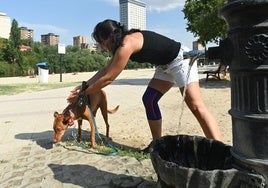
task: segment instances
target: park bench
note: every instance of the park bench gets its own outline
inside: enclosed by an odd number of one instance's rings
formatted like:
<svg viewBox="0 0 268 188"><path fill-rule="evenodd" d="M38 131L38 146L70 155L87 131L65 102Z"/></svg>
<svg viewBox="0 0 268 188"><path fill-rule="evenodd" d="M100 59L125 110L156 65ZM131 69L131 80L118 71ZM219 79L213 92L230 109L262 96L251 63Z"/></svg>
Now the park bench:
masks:
<svg viewBox="0 0 268 188"><path fill-rule="evenodd" d="M203 74L206 74L206 81L208 81L209 76L211 76L217 78L219 80L221 80L220 74L223 74L225 76L227 72L227 67L229 66L219 63L219 65L217 69L213 70L208 70L203 72Z"/></svg>

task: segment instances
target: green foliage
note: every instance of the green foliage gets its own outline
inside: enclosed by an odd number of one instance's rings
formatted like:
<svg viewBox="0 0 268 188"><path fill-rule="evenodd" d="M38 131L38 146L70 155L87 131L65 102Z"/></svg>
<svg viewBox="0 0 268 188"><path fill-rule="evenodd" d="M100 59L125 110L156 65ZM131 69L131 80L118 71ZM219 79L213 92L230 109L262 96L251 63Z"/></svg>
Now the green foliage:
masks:
<svg viewBox="0 0 268 188"><path fill-rule="evenodd" d="M19 75L23 75L24 70L23 72L24 67L22 63L23 63L22 58L22 53L20 50L21 41L20 36L20 30L18 27L18 22L14 19L13 18L10 35L5 53L5 57L8 63L9 62L11 64L17 64L19 67Z"/></svg>
<svg viewBox="0 0 268 188"><path fill-rule="evenodd" d="M33 47L34 42L32 38L28 38L30 39L22 39L21 42L22 45Z"/></svg>
<svg viewBox="0 0 268 188"><path fill-rule="evenodd" d="M129 60L128 64L126 65L125 69L132 69L147 68L151 68L154 66L152 64L148 63L139 63Z"/></svg>
<svg viewBox="0 0 268 188"><path fill-rule="evenodd" d="M199 42L205 46L208 42L213 42L218 43L220 38L221 39L222 39L226 37L227 33L227 26L224 20L218 17L218 13L219 11L223 6L223 5L227 3L227 0L186 0L185 5L183 10L185 17L187 20L187 31L189 31L193 33L195 37L199 37Z"/></svg>
<svg viewBox="0 0 268 188"><path fill-rule="evenodd" d="M0 61L5 61L5 57L8 41L8 40L3 38L0 38Z"/></svg>
<svg viewBox="0 0 268 188"><path fill-rule="evenodd" d="M88 50L81 50L77 51L76 48L77 47L69 47L68 49L67 47L66 53L63 58L63 69L67 72L84 72L95 71L100 69L107 63L108 59L101 53L92 53Z"/></svg>
<svg viewBox="0 0 268 188"><path fill-rule="evenodd" d="M37 63L45 61L49 63L49 73L60 73L60 61L62 64L62 73L85 72L96 71L102 68L107 64L110 59L109 53L102 51L91 51L87 49L82 49L77 46L66 46L66 54L58 54L58 46L47 46L39 42L35 42L31 39L20 40L20 31L18 27L18 23L13 19L10 38L8 39L0 39L0 77L21 76L26 76L33 72L33 70L36 75L38 72L38 68L36 65ZM151 65L146 63L142 64L130 61L127 65L125 69L129 69L146 68L151 67ZM26 45L31 47L33 49L30 51L20 51L20 45Z"/></svg>
<svg viewBox="0 0 268 188"><path fill-rule="evenodd" d="M45 61L49 63L49 73L60 73L60 57L57 46L46 46L39 42L34 42L32 46L32 51L27 51L21 52L22 62L19 67L19 64L9 64L4 61L0 63L0 77L15 76L22 75L24 76L29 75L30 70L35 70L36 75L38 71L37 63ZM81 49L76 46L66 46L66 54L61 55L62 69L62 73L85 72L96 71L104 67L108 63L110 56L106 52L98 51L90 51L86 49ZM148 68L153 66L148 63L141 64L136 62L129 61L125 69L129 69ZM4 42L0 40L0 61L1 61L1 53L3 58L8 50L9 49L5 48Z"/></svg>
<svg viewBox="0 0 268 188"><path fill-rule="evenodd" d="M9 45L10 45L15 48L18 49L19 49L19 48L21 44L20 33L21 35L20 30L18 27L18 22L14 19L13 18L12 23L11 30L9 40Z"/></svg>
<svg viewBox="0 0 268 188"><path fill-rule="evenodd" d="M136 158L139 162L140 161L147 159L150 159L150 154L148 153L143 153L138 150L128 150L118 149L117 147L118 151L117 155L120 156L124 156ZM67 147L71 147L76 146L81 147L81 149L88 150L90 153L91 151L91 142L84 141L78 142L74 140L69 140L65 142L65 143ZM92 151L104 155L108 155L114 152L114 148L109 147L104 145L97 145L95 151Z"/></svg>
<svg viewBox="0 0 268 188"><path fill-rule="evenodd" d="M124 156L133 157L137 159L139 161L141 161L145 159L150 159L150 154L148 153L144 153L135 151L127 150L129 151L123 150L119 150L119 156Z"/></svg>
<svg viewBox="0 0 268 188"><path fill-rule="evenodd" d="M60 73L60 61L62 64L62 71L63 73L96 71L102 68L106 65L110 58L108 52L100 51L90 51L86 49L82 49L77 46L66 46L66 54L62 55L58 54L58 46L47 46L39 42L34 42L32 38L26 39L21 40L21 35L20 30L18 27L18 22L14 19L12 22L11 30L9 40L0 38L0 77L21 76L26 76L32 74L33 70L36 75L38 71L37 63L45 61L49 63L49 73ZM151 67L151 64L140 64L130 61L125 69L133 69ZM20 51L21 45L29 46L33 49L30 51Z"/></svg>
<svg viewBox="0 0 268 188"><path fill-rule="evenodd" d="M14 19L12 22L11 30L10 35L8 42L7 49L7 61L12 64L15 63L21 64L21 56L20 47L21 43L20 36L20 30L19 30L17 21Z"/></svg>
<svg viewBox="0 0 268 188"><path fill-rule="evenodd" d="M20 75L19 72L19 68L17 64L12 64L12 65L6 62L0 62L0 77L6 77L16 75Z"/></svg>
<svg viewBox="0 0 268 188"><path fill-rule="evenodd" d="M139 151L135 150L136 151L132 150L123 150L119 149L118 151L118 155L120 156L124 156L136 158L139 162L140 161L147 159L150 159L150 154L148 153L143 153ZM111 148L106 146L101 145L103 146L97 146L97 148L96 148L99 153L108 154L112 153L115 151Z"/></svg>

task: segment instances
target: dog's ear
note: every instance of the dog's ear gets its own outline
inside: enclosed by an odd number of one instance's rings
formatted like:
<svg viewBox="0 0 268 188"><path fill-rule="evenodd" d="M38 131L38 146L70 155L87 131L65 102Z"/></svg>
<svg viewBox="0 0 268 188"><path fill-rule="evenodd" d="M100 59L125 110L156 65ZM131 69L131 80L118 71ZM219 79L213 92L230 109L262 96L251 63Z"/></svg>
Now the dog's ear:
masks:
<svg viewBox="0 0 268 188"><path fill-rule="evenodd" d="M67 110L63 113L64 117L70 117L70 113L69 110Z"/></svg>
<svg viewBox="0 0 268 188"><path fill-rule="evenodd" d="M63 118L62 123L67 126L72 126L74 123L71 117L70 111L68 110L67 110L63 112Z"/></svg>
<svg viewBox="0 0 268 188"><path fill-rule="evenodd" d="M54 118L57 118L59 114L59 113L55 111L54 114Z"/></svg>

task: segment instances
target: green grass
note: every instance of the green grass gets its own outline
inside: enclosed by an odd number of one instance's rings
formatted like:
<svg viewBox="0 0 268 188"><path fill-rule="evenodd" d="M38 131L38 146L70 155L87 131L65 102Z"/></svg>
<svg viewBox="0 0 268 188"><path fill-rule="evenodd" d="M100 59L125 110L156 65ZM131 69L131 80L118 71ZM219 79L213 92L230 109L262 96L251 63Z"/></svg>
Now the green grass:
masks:
<svg viewBox="0 0 268 188"><path fill-rule="evenodd" d="M117 147L118 151L117 155L120 156L124 156L133 157L137 159L139 161L141 161L146 159L150 159L150 154L146 153L142 153L138 151L128 150L118 149ZM74 140L68 140L70 141L66 141L65 143L67 147L77 146L83 148L81 149L90 150L91 142L81 141L78 146ZM112 153L115 151L111 148L103 145L97 145L95 150L96 150L97 153L107 155Z"/></svg>
<svg viewBox="0 0 268 188"><path fill-rule="evenodd" d="M66 83L28 83L14 84L10 84L0 85L0 95L12 95L25 92L31 92L47 90L61 88L65 87L76 86L81 83L75 82L68 82Z"/></svg>
<svg viewBox="0 0 268 188"><path fill-rule="evenodd" d="M137 159L139 161L145 160L146 159L150 159L150 154L148 153L142 153L134 151L128 150L129 151L123 150L119 150L119 154L118 155L120 156L124 156L133 157Z"/></svg>
<svg viewBox="0 0 268 188"><path fill-rule="evenodd" d="M137 151L127 150L122 150L118 149L118 155L120 156L124 156L133 157L137 159L139 161L141 161L145 159L150 159L150 154L145 154ZM114 150L108 147L104 146L97 146L97 148L96 148L98 152L106 154L112 153Z"/></svg>

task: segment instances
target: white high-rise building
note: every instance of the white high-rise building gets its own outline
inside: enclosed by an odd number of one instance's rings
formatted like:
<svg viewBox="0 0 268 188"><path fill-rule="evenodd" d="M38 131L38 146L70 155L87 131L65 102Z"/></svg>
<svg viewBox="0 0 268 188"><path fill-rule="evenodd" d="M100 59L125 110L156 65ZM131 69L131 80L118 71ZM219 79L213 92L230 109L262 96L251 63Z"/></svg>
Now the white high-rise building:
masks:
<svg viewBox="0 0 268 188"><path fill-rule="evenodd" d="M0 11L0 37L3 38L8 39L10 35L11 27L11 21L10 17L8 17L5 13L1 13Z"/></svg>
<svg viewBox="0 0 268 188"><path fill-rule="evenodd" d="M140 1L134 0L121 0L119 1L120 5L120 23L124 25L128 29L132 29L132 28L144 30L146 29L146 4Z"/></svg>

